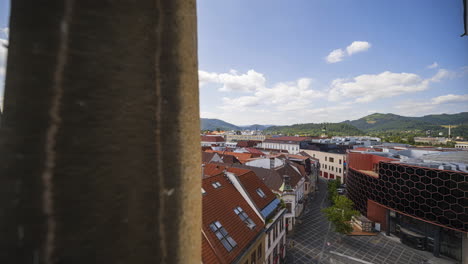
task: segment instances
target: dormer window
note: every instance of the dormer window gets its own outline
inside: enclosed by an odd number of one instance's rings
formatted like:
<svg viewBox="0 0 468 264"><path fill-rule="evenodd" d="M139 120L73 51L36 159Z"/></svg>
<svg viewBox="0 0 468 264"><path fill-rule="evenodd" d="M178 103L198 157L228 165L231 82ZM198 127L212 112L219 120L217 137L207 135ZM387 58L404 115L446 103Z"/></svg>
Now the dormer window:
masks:
<svg viewBox="0 0 468 264"><path fill-rule="evenodd" d="M217 221L210 224L210 229L214 232L216 236L220 241L223 245L229 252L233 250L233 248L237 246L237 244L228 233L225 228L221 225L219 221Z"/></svg>
<svg viewBox="0 0 468 264"><path fill-rule="evenodd" d="M212 185L216 190L218 188L222 186L221 185L219 182L213 182Z"/></svg>
<svg viewBox="0 0 468 264"><path fill-rule="evenodd" d="M235 213L239 216L242 221L244 221L250 229L254 229L256 225L255 224L248 216L243 210L241 207L236 207L234 210Z"/></svg>
<svg viewBox="0 0 468 264"><path fill-rule="evenodd" d="M257 188L256 191L259 196L263 198L267 197L266 196L264 192L259 188Z"/></svg>

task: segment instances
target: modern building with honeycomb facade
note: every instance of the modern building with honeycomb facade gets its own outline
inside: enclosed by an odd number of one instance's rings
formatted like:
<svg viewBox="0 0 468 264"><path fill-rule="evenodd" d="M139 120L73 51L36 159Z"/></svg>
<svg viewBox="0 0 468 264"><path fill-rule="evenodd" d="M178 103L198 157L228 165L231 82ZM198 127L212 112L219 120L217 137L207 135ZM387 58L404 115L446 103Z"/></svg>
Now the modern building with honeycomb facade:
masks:
<svg viewBox="0 0 468 264"><path fill-rule="evenodd" d="M430 251L437 257L441 255L454 259L463 263L468 263L468 183L467 163L440 163L423 161L425 157L420 157L419 162L412 159L401 160L401 155L387 155L390 153L356 153L350 152L348 157L347 195L354 203L356 208L369 219L377 223L386 234L398 236L403 243L418 249ZM467 155L468 151L460 154Z"/></svg>

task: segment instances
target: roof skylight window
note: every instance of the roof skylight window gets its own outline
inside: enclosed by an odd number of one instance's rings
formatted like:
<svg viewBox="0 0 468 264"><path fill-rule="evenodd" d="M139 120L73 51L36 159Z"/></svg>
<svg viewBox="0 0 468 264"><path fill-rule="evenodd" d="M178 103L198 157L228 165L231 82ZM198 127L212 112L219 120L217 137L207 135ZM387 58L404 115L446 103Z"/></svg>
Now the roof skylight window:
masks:
<svg viewBox="0 0 468 264"><path fill-rule="evenodd" d="M211 224L210 225L210 229L215 233L216 237L220 240L223 245L229 252L233 250L233 248L237 246L237 244L228 233L225 229L220 223L219 221L216 221Z"/></svg>
<svg viewBox="0 0 468 264"><path fill-rule="evenodd" d="M267 197L266 196L264 192L259 188L257 188L256 191L259 196L263 198Z"/></svg>
<svg viewBox="0 0 468 264"><path fill-rule="evenodd" d="M248 216L243 210L241 207L236 207L234 210L235 213L239 216L242 221L247 224L247 226L251 229L255 228L256 225Z"/></svg>

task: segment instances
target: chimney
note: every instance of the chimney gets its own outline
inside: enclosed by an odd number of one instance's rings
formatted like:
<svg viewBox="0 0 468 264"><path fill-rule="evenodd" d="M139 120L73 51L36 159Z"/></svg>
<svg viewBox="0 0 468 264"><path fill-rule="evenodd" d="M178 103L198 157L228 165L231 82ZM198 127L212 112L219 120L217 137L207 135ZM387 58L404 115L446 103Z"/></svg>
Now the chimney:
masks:
<svg viewBox="0 0 468 264"><path fill-rule="evenodd" d="M202 164L202 175L201 176L203 180L204 176L205 164Z"/></svg>

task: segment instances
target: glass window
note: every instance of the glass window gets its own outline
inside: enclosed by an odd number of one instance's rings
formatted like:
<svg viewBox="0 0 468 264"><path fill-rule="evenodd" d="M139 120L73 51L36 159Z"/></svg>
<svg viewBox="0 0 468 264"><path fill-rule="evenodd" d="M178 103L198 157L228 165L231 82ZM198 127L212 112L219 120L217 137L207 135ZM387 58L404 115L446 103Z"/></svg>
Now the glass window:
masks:
<svg viewBox="0 0 468 264"><path fill-rule="evenodd" d="M254 227L256 226L255 224L248 216L243 210L241 207L236 207L234 210L235 213L239 216L241 220L245 222L250 229L256 228Z"/></svg>
<svg viewBox="0 0 468 264"><path fill-rule="evenodd" d="M325 161L327 161L327 157L325 155Z"/></svg>
<svg viewBox="0 0 468 264"><path fill-rule="evenodd" d="M263 198L267 197L266 196L264 192L259 188L257 188L256 191L259 196Z"/></svg>
<svg viewBox="0 0 468 264"><path fill-rule="evenodd" d="M335 158L331 157L328 159L330 160L328 161L333 163L334 161L334 159Z"/></svg>
<svg viewBox="0 0 468 264"><path fill-rule="evenodd" d="M237 246L237 243L230 237L228 233L220 223L219 221L216 221L211 224L210 225L210 229L214 232L216 236L227 250L230 252L233 248Z"/></svg>
<svg viewBox="0 0 468 264"><path fill-rule="evenodd" d="M219 182L213 182L212 185L214 188L218 188L222 186L221 185Z"/></svg>
<svg viewBox="0 0 468 264"><path fill-rule="evenodd" d="M202 194L205 194L206 192L202 187L201 190Z"/></svg>

